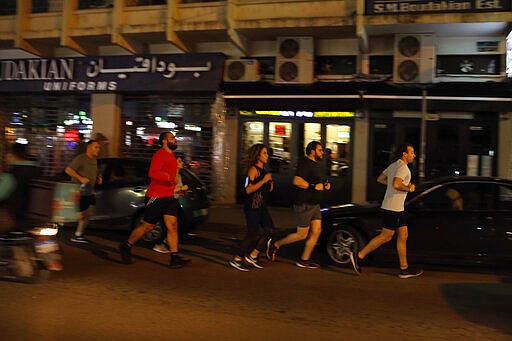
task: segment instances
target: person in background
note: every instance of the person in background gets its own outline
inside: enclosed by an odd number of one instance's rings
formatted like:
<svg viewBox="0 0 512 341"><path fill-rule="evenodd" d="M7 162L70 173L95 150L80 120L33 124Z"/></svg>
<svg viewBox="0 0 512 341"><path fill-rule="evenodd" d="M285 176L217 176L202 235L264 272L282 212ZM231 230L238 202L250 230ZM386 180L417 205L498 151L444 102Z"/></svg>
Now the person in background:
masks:
<svg viewBox="0 0 512 341"><path fill-rule="evenodd" d="M178 198L188 190L188 185L183 185L182 178L180 174L180 170L184 168L183 156L176 154L176 158L178 170L176 175L175 182L174 196L176 200L180 200ZM168 245L165 240L161 243L154 245L153 250L157 252L164 253L169 253L171 252ZM164 224L162 231L163 233L167 231Z"/></svg>
<svg viewBox="0 0 512 341"><path fill-rule="evenodd" d="M0 185L2 194L0 195L3 199L0 204L3 208L2 218L3 222L1 227L2 233L10 231L23 231L27 229L29 224L27 217L31 196L31 192L30 185L33 179L41 176L41 169L36 162L28 159L27 149L27 145L16 143L12 145L7 153L7 162L9 167L9 171L2 174Z"/></svg>
<svg viewBox="0 0 512 341"><path fill-rule="evenodd" d="M229 263L230 266L241 271L248 271L249 269L243 262L260 269L263 267L258 257L260 253L265 251L267 241L271 239L274 229L274 224L267 207L267 203L269 195L273 190L273 184L272 175L263 168L269 162L269 156L267 147L262 144L255 144L249 148L247 157L244 161L244 166L247 171L247 175L245 183L245 191L246 195L245 199L244 210L246 220L247 232L238 253ZM264 234L258 240L258 233L260 226L264 229Z"/></svg>
<svg viewBox="0 0 512 341"><path fill-rule="evenodd" d="M93 209L96 203L96 199L94 189L95 186L102 183L102 179L98 173L97 159L100 151L100 144L95 140L89 140L86 144L86 151L73 159L68 167L66 167L65 172L67 174L71 177L73 181L80 184L79 218L77 227L71 241L79 243L88 243L88 239L83 235L86 228Z"/></svg>
<svg viewBox="0 0 512 341"><path fill-rule="evenodd" d="M297 222L297 231L277 241L269 240L267 247L267 257L273 262L276 258L276 254L280 247L303 240L307 239L303 252L299 260L297 260L296 265L302 268L315 269L321 266L310 259L313 250L320 236L322 230L320 206L324 191L330 190L331 184L327 181L323 180L320 164L323 158L323 149L321 145L318 141L313 141L307 144L305 151L306 155L299 163L293 181L295 191L294 196L294 203L293 207Z"/></svg>
<svg viewBox="0 0 512 341"><path fill-rule="evenodd" d="M380 234L372 239L362 250L351 252L350 257L353 267L357 274L361 273L361 262L367 255L385 243L390 241L396 233L397 237L396 245L399 258L400 266L399 278L403 279L420 276L422 274L422 270L410 268L407 259L407 246L408 230L404 205L407 194L415 191L415 186L411 181L411 174L408 165L412 163L416 157L413 146L410 144L406 143L399 146L393 162L379 175L377 181L387 187L381 207L383 218L384 226Z"/></svg>
<svg viewBox="0 0 512 341"><path fill-rule="evenodd" d="M164 132L160 134L158 141L161 147L153 156L151 162L149 172L150 184L146 192L144 215L143 222L132 231L127 241L120 244L119 249L123 263L127 264L131 264L131 247L145 234L153 230L158 221L163 219L167 229L167 242L170 247L171 255L169 267L174 269L183 267L191 261L188 259L183 259L178 253L178 224L177 220L178 208L178 202L174 196L176 173L177 175L177 162L174 153L178 146L176 137L170 132Z"/></svg>

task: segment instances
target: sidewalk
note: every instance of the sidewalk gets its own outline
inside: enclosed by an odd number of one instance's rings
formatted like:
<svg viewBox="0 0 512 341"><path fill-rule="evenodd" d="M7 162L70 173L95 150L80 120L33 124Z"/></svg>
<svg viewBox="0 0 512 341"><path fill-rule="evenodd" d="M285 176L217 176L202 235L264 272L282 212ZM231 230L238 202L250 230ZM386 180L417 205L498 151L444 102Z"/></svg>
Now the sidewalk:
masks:
<svg viewBox="0 0 512 341"><path fill-rule="evenodd" d="M245 217L243 211L243 205L239 204L232 205L211 205L209 212L209 220L199 229L211 230L219 232L237 232L241 233L245 232ZM269 210L277 230L283 230L295 228L295 218L292 208L282 207L269 207Z"/></svg>

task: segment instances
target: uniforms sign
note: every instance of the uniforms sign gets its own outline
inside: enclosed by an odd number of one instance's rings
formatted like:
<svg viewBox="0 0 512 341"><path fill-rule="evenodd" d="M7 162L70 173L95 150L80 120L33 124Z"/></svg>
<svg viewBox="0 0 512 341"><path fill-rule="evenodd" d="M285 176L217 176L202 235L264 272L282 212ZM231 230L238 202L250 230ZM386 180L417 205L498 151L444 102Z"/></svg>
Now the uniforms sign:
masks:
<svg viewBox="0 0 512 341"><path fill-rule="evenodd" d="M177 54L173 55L123 56L106 56L75 58L45 58L0 60L0 92L22 91L45 92L102 92L125 91L216 91L222 79L224 55L220 54Z"/></svg>

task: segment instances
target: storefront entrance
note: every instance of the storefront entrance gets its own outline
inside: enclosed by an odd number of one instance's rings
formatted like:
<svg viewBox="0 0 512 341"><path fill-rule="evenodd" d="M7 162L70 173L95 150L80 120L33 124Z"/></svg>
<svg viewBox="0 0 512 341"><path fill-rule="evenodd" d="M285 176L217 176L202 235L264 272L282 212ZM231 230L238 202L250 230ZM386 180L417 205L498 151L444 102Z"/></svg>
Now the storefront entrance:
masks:
<svg viewBox="0 0 512 341"><path fill-rule="evenodd" d="M306 145L312 141L320 141L325 151L324 159L321 163L322 171L325 175L325 179L330 181L332 185L332 191L325 193L323 205L351 202L351 178L352 124L351 113L345 113L345 117L340 117L336 119L315 118L313 112L309 113L312 117L297 116L297 112L286 112L291 116L271 115L277 117L262 117L261 113L284 113L278 112L241 111L240 132L239 166L237 183L238 201L243 201L244 193L244 182L246 170L242 169L241 162L245 156L249 147L256 143L265 143L269 148L270 160L267 168L273 175L275 183L275 188L272 198L272 205L283 206L291 206L293 202L293 178L298 160L304 156Z"/></svg>
<svg viewBox="0 0 512 341"><path fill-rule="evenodd" d="M386 188L376 182L377 177L387 166L392 161L391 157L396 146L404 142L410 142L415 146L416 160L410 167L413 176L412 181L416 183L443 176L469 175L474 176L496 176L497 130L497 113L482 114L474 113L455 113L430 115L426 123L426 151L424 180L420 178L421 136L421 114L409 114L405 115L398 112L393 114L392 118L382 113L374 114L372 120L370 134L371 138L369 151L370 169L368 173L367 200L382 200Z"/></svg>

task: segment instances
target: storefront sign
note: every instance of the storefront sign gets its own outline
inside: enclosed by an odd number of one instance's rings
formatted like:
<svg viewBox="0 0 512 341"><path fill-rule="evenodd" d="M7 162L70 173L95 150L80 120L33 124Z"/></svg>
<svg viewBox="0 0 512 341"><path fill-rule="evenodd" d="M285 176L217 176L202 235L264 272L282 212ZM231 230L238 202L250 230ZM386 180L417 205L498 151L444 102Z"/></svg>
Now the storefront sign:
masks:
<svg viewBox="0 0 512 341"><path fill-rule="evenodd" d="M11 92L77 92L172 91L216 91L222 79L224 58L224 54L163 54L146 56L106 56L75 58L29 59L0 60L0 91Z"/></svg>
<svg viewBox="0 0 512 341"><path fill-rule="evenodd" d="M366 0L365 15L375 15L410 14L433 13L460 12L490 12L511 11L511 0L423 0Z"/></svg>

